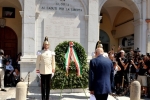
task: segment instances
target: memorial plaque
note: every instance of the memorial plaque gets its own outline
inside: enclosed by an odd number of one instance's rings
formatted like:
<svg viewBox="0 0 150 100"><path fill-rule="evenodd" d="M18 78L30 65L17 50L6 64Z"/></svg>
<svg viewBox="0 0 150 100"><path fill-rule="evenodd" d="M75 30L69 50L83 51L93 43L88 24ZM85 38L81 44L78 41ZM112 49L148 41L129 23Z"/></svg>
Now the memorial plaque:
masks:
<svg viewBox="0 0 150 100"><path fill-rule="evenodd" d="M85 47L84 45L86 38L85 34L86 30L85 28L86 26L84 18L85 14L83 6L80 0L45 0L41 1L37 9L40 14L39 16L39 20L43 20L43 26L39 34L42 34L43 37L40 37L43 38L46 36L48 36L49 40L54 44L51 45L51 49L54 50L56 46L56 45L60 44L57 42L68 41L74 41L78 42L84 47ZM83 38L82 36L82 41L80 41L81 39L81 33L83 37L84 35L85 37ZM42 24L42 21L37 21L40 22L36 24Z"/></svg>
<svg viewBox="0 0 150 100"><path fill-rule="evenodd" d="M70 32L71 32L70 30L70 26L64 26L64 31L63 29L64 35L65 36L70 36Z"/></svg>

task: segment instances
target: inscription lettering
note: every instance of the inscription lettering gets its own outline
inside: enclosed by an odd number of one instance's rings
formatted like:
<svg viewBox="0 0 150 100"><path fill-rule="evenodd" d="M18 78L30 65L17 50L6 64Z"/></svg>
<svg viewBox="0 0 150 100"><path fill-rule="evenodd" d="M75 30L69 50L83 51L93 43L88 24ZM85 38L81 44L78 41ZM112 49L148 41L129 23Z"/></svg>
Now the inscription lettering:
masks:
<svg viewBox="0 0 150 100"><path fill-rule="evenodd" d="M70 5L68 2L67 4L65 0L59 0L61 1L56 3L52 6L48 6L44 5L40 7L42 8L39 9L44 10L54 10L55 11L59 10L64 11L75 11L80 12L78 11L83 11L82 8L74 8L71 6Z"/></svg>

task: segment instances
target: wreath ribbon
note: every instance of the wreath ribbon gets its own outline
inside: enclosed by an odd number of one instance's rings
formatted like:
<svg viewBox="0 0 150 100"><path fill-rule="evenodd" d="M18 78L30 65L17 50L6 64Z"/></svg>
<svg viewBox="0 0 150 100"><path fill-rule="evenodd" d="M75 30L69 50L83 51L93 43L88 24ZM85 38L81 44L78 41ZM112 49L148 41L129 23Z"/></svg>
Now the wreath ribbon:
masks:
<svg viewBox="0 0 150 100"><path fill-rule="evenodd" d="M75 50L74 49L73 45L75 44L73 42L69 42L69 46L66 54L65 55L65 60L66 58L65 64L65 68L68 76L69 71L69 67L72 60L73 62L74 60L75 64L77 71L77 76L80 76L81 74L81 66L77 55Z"/></svg>

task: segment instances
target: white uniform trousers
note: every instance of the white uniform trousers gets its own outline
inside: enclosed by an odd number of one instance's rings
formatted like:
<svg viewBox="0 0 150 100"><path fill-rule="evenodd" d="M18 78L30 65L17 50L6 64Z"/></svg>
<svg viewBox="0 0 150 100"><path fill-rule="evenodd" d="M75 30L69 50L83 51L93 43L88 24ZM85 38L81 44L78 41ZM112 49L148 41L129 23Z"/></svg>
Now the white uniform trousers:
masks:
<svg viewBox="0 0 150 100"><path fill-rule="evenodd" d="M4 68L0 68L0 75L1 81L0 79L1 83L1 89L4 89Z"/></svg>

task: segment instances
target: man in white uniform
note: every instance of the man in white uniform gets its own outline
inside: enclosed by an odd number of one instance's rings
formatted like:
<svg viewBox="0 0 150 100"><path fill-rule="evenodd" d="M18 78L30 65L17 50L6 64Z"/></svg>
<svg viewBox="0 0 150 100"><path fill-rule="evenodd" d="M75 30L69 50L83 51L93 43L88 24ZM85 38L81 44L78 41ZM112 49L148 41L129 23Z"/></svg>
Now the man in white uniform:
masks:
<svg viewBox="0 0 150 100"><path fill-rule="evenodd" d="M3 54L4 56L4 52L1 48L0 51L0 70L1 84L1 91L7 92L6 91L4 88L4 58Z"/></svg>
<svg viewBox="0 0 150 100"><path fill-rule="evenodd" d="M50 80L53 72L54 74L55 70L55 53L49 50L49 45L50 45L48 41L48 37L45 37L45 40L43 44L44 48L39 52L38 51L38 56L36 62L36 69L37 73L40 73L41 77L41 88L42 100L49 100L50 88Z"/></svg>

